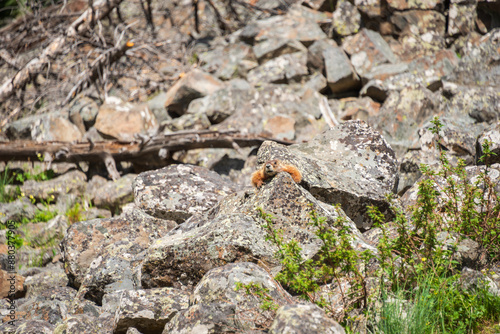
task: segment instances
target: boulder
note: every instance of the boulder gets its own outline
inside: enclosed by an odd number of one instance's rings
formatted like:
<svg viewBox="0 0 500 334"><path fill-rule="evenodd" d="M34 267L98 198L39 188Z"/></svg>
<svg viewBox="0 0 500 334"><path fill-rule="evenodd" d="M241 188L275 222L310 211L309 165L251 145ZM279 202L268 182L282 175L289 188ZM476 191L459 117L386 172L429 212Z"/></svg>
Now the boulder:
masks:
<svg viewBox="0 0 500 334"><path fill-rule="evenodd" d="M239 283L243 286L253 284L265 290L267 295L276 305L281 306L294 302L294 298L285 291L270 275L266 270L253 263L241 262L228 265L210 270L197 285L193 292L193 300L195 304L210 304L227 303L235 305L236 320L239 325L239 330L265 328L268 321L273 315L271 310L256 312L254 311L259 309L263 301L255 295L247 293L245 287L238 288Z"/></svg>
<svg viewBox="0 0 500 334"><path fill-rule="evenodd" d="M22 218L33 219L37 210L36 206L32 204L30 200L26 197L22 197L12 202L6 203L0 203L0 223L4 224L9 221L20 222Z"/></svg>
<svg viewBox="0 0 500 334"><path fill-rule="evenodd" d="M276 316L269 330L270 334L288 333L305 334L345 334L345 330L337 322L326 316L325 312L320 308L317 305L309 303L310 304L302 304L286 305L278 309L276 313Z"/></svg>
<svg viewBox="0 0 500 334"><path fill-rule="evenodd" d="M3 333L15 333L11 330L14 329L16 334L53 334L54 332L55 326L50 323L46 321L40 320L31 320L27 321L23 321L20 325L17 321L15 328L11 328L13 327L7 323L6 324L5 328L0 328L8 331Z"/></svg>
<svg viewBox="0 0 500 334"><path fill-rule="evenodd" d="M62 175L50 180L44 181L27 180L20 188L22 193L27 197L33 198L39 201L45 201L49 203L55 203L62 195L73 194L79 196L85 193L87 176L82 172L77 170L73 170Z"/></svg>
<svg viewBox="0 0 500 334"><path fill-rule="evenodd" d="M159 289L137 290L135 291L129 290L113 292L105 295L103 301L103 311L114 315L113 333L126 333L128 328L132 327L139 331L139 333L160 333L176 313L188 308L189 302L189 295L185 292L170 288L161 288Z"/></svg>
<svg viewBox="0 0 500 334"><path fill-rule="evenodd" d="M486 140L490 142L489 149L496 155L493 155L488 159L483 162L490 164L500 163L500 121L493 124L481 134L477 140L477 148L476 157L479 158L484 155L483 146Z"/></svg>
<svg viewBox="0 0 500 334"><path fill-rule="evenodd" d="M258 43L253 46L253 51L256 57L260 64L262 64L272 59L286 54L290 54L299 52L303 52L307 50L303 44L298 41L293 39L275 38L269 38Z"/></svg>
<svg viewBox="0 0 500 334"><path fill-rule="evenodd" d="M134 256L148 247L152 241L162 236L176 225L174 222L155 218L147 215L139 210L134 210L117 217L78 222L70 226L66 236L61 243L61 248L65 265L65 270L69 280L69 285L76 288L80 287L92 262L100 257L102 263L102 256L106 255L106 247L122 241L111 249L112 254L123 256L116 259L116 263L124 264L126 260L132 261ZM107 285L112 285L115 281L97 281L103 277L94 272L97 282L93 285L99 292ZM129 268L120 268L112 267L120 273L133 271ZM86 283L92 286L92 281ZM115 277L119 281L121 277Z"/></svg>
<svg viewBox="0 0 500 334"><path fill-rule="evenodd" d="M0 298L8 298L12 300L20 298L25 295L26 291L24 285L25 277L18 274L14 271L8 271L0 270Z"/></svg>
<svg viewBox="0 0 500 334"><path fill-rule="evenodd" d="M91 198L95 206L101 208L106 208L112 212L116 213L122 205L133 202L134 198L132 185L137 175L135 174L129 173L118 179L113 181L108 181L103 185L95 189L91 196Z"/></svg>
<svg viewBox="0 0 500 334"><path fill-rule="evenodd" d="M308 74L308 70L306 65L307 61L307 52L294 52L296 53L285 54L268 61L265 63L249 71L247 76L247 80L254 85L258 85L264 83L286 83L296 81L300 81L300 79Z"/></svg>
<svg viewBox="0 0 500 334"><path fill-rule="evenodd" d="M396 57L387 43L378 32L377 32L363 28L360 32L355 35L346 37L342 45L343 49L350 55L352 65L353 65L357 73L363 78L375 67L382 64L392 63L393 64L398 61Z"/></svg>
<svg viewBox="0 0 500 334"><path fill-rule="evenodd" d="M333 13L332 20L332 26L335 33L339 36L343 37L355 34L359 32L361 25L361 16L357 8L350 2L346 0L341 0L337 2L337 7Z"/></svg>
<svg viewBox="0 0 500 334"><path fill-rule="evenodd" d="M314 233L315 228L308 223L312 209L320 216L326 217L328 225L332 225L334 220L341 216L345 217L355 236L353 244L354 249L372 249L364 243L352 222L342 213L314 199L311 194L295 183L287 173L280 173L258 191L246 191L233 194L220 201L218 205L202 216L195 215L152 245L148 250L141 269L142 283L144 287L172 286L178 288L184 287L189 289L196 285L208 270L230 263L239 262L259 261L275 271L279 268L274 255L277 248L265 239L266 233L257 208L261 207L263 211L274 216L273 225L277 230L282 230L286 241L297 239L303 251L304 258L311 258L319 250L320 242Z"/></svg>
<svg viewBox="0 0 500 334"><path fill-rule="evenodd" d="M209 74L197 69L193 69L181 77L167 92L165 106L171 114L175 114L179 116L183 115L186 111L190 102L195 99L208 95L224 87L224 85L220 80Z"/></svg>
<svg viewBox="0 0 500 334"><path fill-rule="evenodd" d="M74 333L103 334L110 334L114 333L111 325L112 317L102 317L98 318L83 314L77 314L69 316L62 321L58 323L54 331L54 334Z"/></svg>
<svg viewBox="0 0 500 334"><path fill-rule="evenodd" d="M149 135L155 134L158 128L158 123L155 116L146 104L136 105L124 102L115 97L109 97L104 104L100 106L94 126L103 137L126 141L130 141L134 140L136 134Z"/></svg>
<svg viewBox="0 0 500 334"><path fill-rule="evenodd" d="M302 184L316 198L326 203L333 204L341 204L342 209L354 222L358 228L369 228L372 224L366 212L366 205L377 205L381 211L387 211L389 204L386 200L386 194L396 191L398 182L397 165L395 153L380 134L361 121L348 121L319 135L307 143L292 145L288 147L271 142L265 142L259 150L258 156L261 163L274 159L284 160L298 167L303 176Z"/></svg>
<svg viewBox="0 0 500 334"><path fill-rule="evenodd" d="M133 185L136 206L152 216L164 219L173 220L179 223L196 213L201 213L213 207L220 199L236 190L236 185L224 179L216 173L202 167L189 165L172 165L158 170L145 172L138 175Z"/></svg>
<svg viewBox="0 0 500 334"><path fill-rule="evenodd" d="M459 35L457 34L466 35L475 30L477 14L477 8L478 0L451 0L449 6L448 20L448 24L447 31L449 35Z"/></svg>
<svg viewBox="0 0 500 334"><path fill-rule="evenodd" d="M67 142L80 141L82 138L82 134L78 127L68 120L68 115L60 112L54 112L52 113L29 116L8 124L5 130L7 137L11 140L22 139L40 141L62 141Z"/></svg>
<svg viewBox="0 0 500 334"><path fill-rule="evenodd" d="M253 63L255 67L258 65L251 47L244 43L236 43L223 46L219 46L211 50L204 52L199 55L199 59L201 64L201 69L216 76L218 78L222 80L229 80L245 74L240 71L242 63Z"/></svg>

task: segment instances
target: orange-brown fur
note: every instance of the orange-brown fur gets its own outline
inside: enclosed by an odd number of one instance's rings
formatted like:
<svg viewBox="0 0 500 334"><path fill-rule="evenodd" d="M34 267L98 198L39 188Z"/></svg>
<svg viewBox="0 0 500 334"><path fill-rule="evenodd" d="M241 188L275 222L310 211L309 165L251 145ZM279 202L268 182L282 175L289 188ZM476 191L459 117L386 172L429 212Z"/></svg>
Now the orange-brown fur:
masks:
<svg viewBox="0 0 500 334"><path fill-rule="evenodd" d="M294 166L285 164L279 160L271 160L263 164L261 168L252 174L252 183L255 188L260 188L265 181L273 177L280 172L286 172L290 174L293 180L297 183L301 182L302 176L299 170Z"/></svg>

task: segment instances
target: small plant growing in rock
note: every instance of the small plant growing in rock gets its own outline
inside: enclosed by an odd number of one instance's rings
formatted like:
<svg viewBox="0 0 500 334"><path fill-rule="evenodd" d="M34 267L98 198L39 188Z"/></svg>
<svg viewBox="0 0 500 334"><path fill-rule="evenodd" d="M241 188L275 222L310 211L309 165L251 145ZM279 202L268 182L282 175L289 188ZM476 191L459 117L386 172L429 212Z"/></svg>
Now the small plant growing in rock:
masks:
<svg viewBox="0 0 500 334"><path fill-rule="evenodd" d="M313 209L310 214L311 223L316 229L315 234L321 242L321 246L317 254L312 259L304 259L301 253L302 249L296 240L285 242L282 235L282 231L273 228L272 216L266 213L260 208L258 210L260 215L266 222L264 226L268 233L266 238L279 248L276 255L282 266L282 270L276 275L275 279L302 299L313 302L323 308L339 321L343 320L348 310L354 307L364 309L368 306L368 293L366 285L366 273L363 268L368 268L368 263L374 256L368 251L358 252L352 248L353 237L351 229L340 212L339 206L335 206L339 216L333 221L332 226L328 225L326 217L319 217ZM340 288L344 307L340 315L326 299L318 294L320 287L334 281ZM346 290L342 289L344 279L349 282L350 288Z"/></svg>

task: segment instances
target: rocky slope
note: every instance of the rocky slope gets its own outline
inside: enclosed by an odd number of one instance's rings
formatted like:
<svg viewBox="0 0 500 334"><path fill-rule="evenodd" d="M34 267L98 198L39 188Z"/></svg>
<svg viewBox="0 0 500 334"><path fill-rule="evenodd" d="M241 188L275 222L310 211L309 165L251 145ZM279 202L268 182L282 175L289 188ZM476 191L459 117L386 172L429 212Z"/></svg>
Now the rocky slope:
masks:
<svg viewBox="0 0 500 334"><path fill-rule="evenodd" d="M496 155L490 176L500 181L500 11L498 1L344 1L310 0L306 1L250 1L233 4L235 12L223 1L200 1L198 11L200 26L197 33L193 21L177 19L192 14L191 2L172 3L166 20L161 4L153 4L155 39L166 41L174 51L143 64L118 62L116 66L127 66L128 75L119 78L103 96L93 86L76 95L68 105L61 105L61 96L46 99L48 105L35 114L7 122L1 132L2 140L70 141L132 140L187 130L238 130L295 143L289 146L270 141L254 148L202 149L175 152L164 168L144 171L144 165L118 163L119 179L110 181L102 165L89 163L10 163L8 168L20 175L33 175L50 166L56 177L43 181L18 179L4 191L17 194L12 202L0 203L0 222L24 221L16 231L25 244L16 251L17 291L15 302L17 322L9 325L9 299L2 299L3 333L344 333L344 329L315 305L297 301L272 278L281 269L274 256L276 247L265 239L266 232L256 207L274 216L275 227L282 229L286 240L297 239L307 258L313 258L321 246L308 219L312 210L331 224L340 214L352 230L354 249L374 251L379 237L366 211L366 205L376 205L390 217L386 193L402 194L402 207L413 204L420 163L437 166L439 153L430 130L432 117L439 116L444 125L441 145L452 159L465 158L471 178L478 173L482 142L488 138ZM280 159L297 167L304 175L299 185L282 172L258 190L250 188L250 174L269 159ZM259 310L260 300L236 288L238 283L260 282L280 307L275 314ZM134 11L134 4L121 3L125 23L139 18L138 34L147 34L148 22ZM480 269L474 244L465 244L460 250L464 265ZM9 247L0 246L2 276L9 275ZM20 103L15 97L3 106L10 114ZM8 78L14 71L4 59L0 69ZM2 298L9 296L9 287L2 278ZM41 223L40 212L58 214ZM2 246L7 244L8 230L1 230ZM63 67L69 60L62 56L53 61ZM492 275L492 285L500 286L498 275ZM337 211L330 205L339 203L342 210Z"/></svg>

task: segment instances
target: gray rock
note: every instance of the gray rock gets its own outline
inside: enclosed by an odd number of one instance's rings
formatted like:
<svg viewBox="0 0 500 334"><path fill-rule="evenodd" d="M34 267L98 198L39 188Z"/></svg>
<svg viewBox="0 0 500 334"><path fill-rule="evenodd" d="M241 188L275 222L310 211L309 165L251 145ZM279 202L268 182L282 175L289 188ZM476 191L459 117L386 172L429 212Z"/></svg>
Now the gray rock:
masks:
<svg viewBox="0 0 500 334"><path fill-rule="evenodd" d="M60 263L58 263L41 268L40 267L38 272L33 275L24 274L26 278L24 284L26 288L26 299L34 298L40 295L45 291L51 288L56 287L65 287L68 283L68 279L65 272Z"/></svg>
<svg viewBox="0 0 500 334"><path fill-rule="evenodd" d="M323 53L325 64L326 75L329 87L333 93L339 93L355 89L360 87L360 80L346 55L342 49L338 47L331 47L326 49Z"/></svg>
<svg viewBox="0 0 500 334"><path fill-rule="evenodd" d="M40 320L31 320L25 322L17 327L17 329L15 330L15 334L53 334L55 329L54 325L46 321ZM10 333L14 333L14 332L10 332Z"/></svg>
<svg viewBox="0 0 500 334"><path fill-rule="evenodd" d="M366 74L370 73L373 68L379 65L389 63L397 63L397 57L396 57L387 43L380 34L372 30L362 29L360 32L353 36L349 36L344 39L342 46L346 53L350 55L352 64L356 70L357 74L364 78Z"/></svg>
<svg viewBox="0 0 500 334"><path fill-rule="evenodd" d="M117 217L106 219L98 219L76 223L70 226L66 236L61 243L61 248L65 265L65 270L68 276L70 286L80 288L92 262L100 257L100 262L105 264L100 267L103 271L107 270L117 272L116 279L120 281L119 274L132 272L134 270L129 268L112 267L118 263L125 264L133 262L134 256L148 247L152 241L164 235L177 224L173 222L154 218L143 213L139 210L135 210ZM100 294L107 285L114 287L114 281L106 281L104 276L95 271L95 282L90 279L86 284L92 286L89 290L95 289L96 295ZM107 250L106 247L115 243L119 243ZM113 263L113 256L117 257ZM102 259L107 253L109 256Z"/></svg>
<svg viewBox="0 0 500 334"><path fill-rule="evenodd" d="M326 316L323 310L314 304L297 304L293 305L286 305L277 310L276 316L269 330L270 334L288 333L301 334L318 334L322 333L335 334L345 334L345 331L337 322Z"/></svg>
<svg viewBox="0 0 500 334"><path fill-rule="evenodd" d="M448 27L447 31L449 35L455 35L459 34L466 35L470 32L475 31L475 25L477 14L477 0L463 1L465 0L450 0L450 6L448 16Z"/></svg>
<svg viewBox="0 0 500 334"><path fill-rule="evenodd" d="M114 315L114 333L126 333L128 328L132 327L143 333L160 333L168 322L176 314L180 311L188 308L189 302L189 295L185 292L170 288L163 288L159 289L154 289L131 291L119 291L104 295L103 301L103 310Z"/></svg>
<svg viewBox="0 0 500 334"><path fill-rule="evenodd" d="M277 159L288 161L297 166L302 173L304 186L315 197L325 203L341 204L343 210L354 222L358 228L369 228L371 223L366 212L366 205L376 205L383 211L389 208L384 195L396 191L398 180L396 158L394 152L380 134L361 121L348 121L335 128L326 131L307 143L293 145L288 148L271 142L265 142L261 147L258 154L260 162Z"/></svg>
<svg viewBox="0 0 500 334"><path fill-rule="evenodd" d="M235 329L238 328L238 324L235 319L236 315L235 306L231 304L225 303L216 304L214 303L209 305L203 304L197 304L184 311L178 312L166 326L162 334L190 334L194 333L215 334L226 334L235 333Z"/></svg>
<svg viewBox="0 0 500 334"><path fill-rule="evenodd" d="M54 331L54 334L76 333L95 334L113 334L112 325L112 318L98 318L90 316L83 314L74 314L76 315L71 315L66 318L58 324Z"/></svg>
<svg viewBox="0 0 500 334"><path fill-rule="evenodd" d="M490 142L489 147L490 151L494 153L490 158L485 160L484 163L492 164L496 163L500 163L500 121L495 122L497 123L491 126L485 131L480 135L477 141L477 159L484 155L483 146L486 140Z"/></svg>
<svg viewBox="0 0 500 334"><path fill-rule="evenodd" d="M441 9L444 5L444 0L409 0L411 1L403 0L387 0L388 5L392 9L398 10L400 11L410 9Z"/></svg>
<svg viewBox="0 0 500 334"><path fill-rule="evenodd" d="M193 293L193 300L195 304L229 303L235 305L236 319L240 330L247 329L252 329L265 327L269 318L273 317L272 311L261 311L256 314L255 310L259 309L263 301L253 295L247 294L245 288L238 289L237 284L247 285L254 284L264 289L266 293L279 307L294 301L293 297L291 296L262 268L253 263L248 263L244 262L231 264L210 270L197 285Z"/></svg>
<svg viewBox="0 0 500 334"><path fill-rule="evenodd" d="M95 101L91 98L86 96L80 95L72 101L69 107L69 115L78 114L85 127L84 131L94 125L96 117L98 113L99 107Z"/></svg>
<svg viewBox="0 0 500 334"><path fill-rule="evenodd" d="M500 296L500 289L496 283L492 279L485 275L480 271L476 270L466 267L462 269L461 275L459 281L460 287L471 292L473 292L481 287L488 286L488 290L491 294L496 296Z"/></svg>
<svg viewBox="0 0 500 334"><path fill-rule="evenodd" d="M94 205L100 208L105 208L113 212L115 212L123 205L127 203L133 202L134 198L132 185L137 175L135 174L127 174L116 180L107 182L102 186L96 189L93 194L91 194Z"/></svg>
<svg viewBox="0 0 500 334"><path fill-rule="evenodd" d="M300 52L305 52L306 50L305 46L298 41L293 39L273 38L269 38L258 43L253 46L253 51L256 57L260 64L267 62L267 61L285 54L290 54Z"/></svg>
<svg viewBox="0 0 500 334"><path fill-rule="evenodd" d="M201 130L208 129L211 124L206 114L201 112L199 113L187 113L179 117L169 120L162 122L160 126L165 134L177 131L188 130ZM201 99L197 99L192 101L193 102Z"/></svg>
<svg viewBox="0 0 500 334"><path fill-rule="evenodd" d="M3 214L0 214L0 222L4 225L7 221L20 222L22 218L33 219L37 210L36 206L32 204L30 200L25 197L21 197L13 202L7 203L0 203L0 212Z"/></svg>
<svg viewBox="0 0 500 334"><path fill-rule="evenodd" d="M253 98L256 93L256 91L247 87L236 87L231 86L219 90L203 98L193 100L189 105L187 113L190 114L205 114L213 125L220 123L240 109Z"/></svg>
<svg viewBox="0 0 500 334"><path fill-rule="evenodd" d="M82 195L85 191L86 187L86 175L80 171L74 170L50 180L37 182L38 181L31 180L25 181L23 185L20 188L22 193L27 197L32 197L39 201L47 201L50 203L54 203L62 196L68 194L74 194L78 196Z"/></svg>
<svg viewBox="0 0 500 334"><path fill-rule="evenodd" d="M68 120L68 115L60 112L54 112L52 113L29 116L13 122L10 122L5 129L5 133L10 140L23 139L39 141L60 141L71 142L81 140L82 134L76 125L75 125Z"/></svg>
<svg viewBox="0 0 500 334"><path fill-rule="evenodd" d="M350 2L346 0L341 0L337 2L337 6L332 16L332 25L333 29L338 36L347 36L355 34L359 32L361 25L361 16L359 12L355 6Z"/></svg>
<svg viewBox="0 0 500 334"><path fill-rule="evenodd" d="M274 216L273 223L276 229L284 230L285 240L297 239L303 251L304 258L311 258L319 250L320 242L314 234L315 228L308 223L312 209L320 216L325 217L330 226L339 215L345 217L355 236L353 244L354 249L372 249L363 242L353 223L344 216L342 212L338 213L332 208L316 200L306 191L295 183L287 173L280 173L256 193L250 191L233 194L220 201L216 207L203 216L194 216L153 244L148 250L141 269L142 284L146 287L167 286L192 288L210 269L229 263L261 260L274 271L279 270L274 255L275 247L264 239L266 234L256 208L261 207L265 212Z"/></svg>
<svg viewBox="0 0 500 334"><path fill-rule="evenodd" d="M244 70L242 74L240 65L244 62L257 64L256 60L251 47L244 43L235 43L224 46L217 47L212 50L202 53L199 56L202 70L213 74L220 79L225 80L229 80L237 76L245 74Z"/></svg>
<svg viewBox="0 0 500 334"><path fill-rule="evenodd" d="M211 208L223 197L235 191L237 187L232 183L222 178L216 173L202 167L186 165L172 165L159 170L145 172L138 175L133 185L136 206L152 216L181 222L196 213L201 213Z"/></svg>
<svg viewBox="0 0 500 334"><path fill-rule="evenodd" d="M190 102L195 99L208 95L224 87L223 83L213 76L198 69L194 69L187 73L168 90L165 105L170 113L174 113L178 115L183 115L186 111Z"/></svg>
<svg viewBox="0 0 500 334"><path fill-rule="evenodd" d="M307 63L307 52L295 52L297 53L285 54L275 58L249 71L247 76L247 80L254 85L258 85L264 83L285 83L295 81L300 81L300 78L308 74L306 63Z"/></svg>

